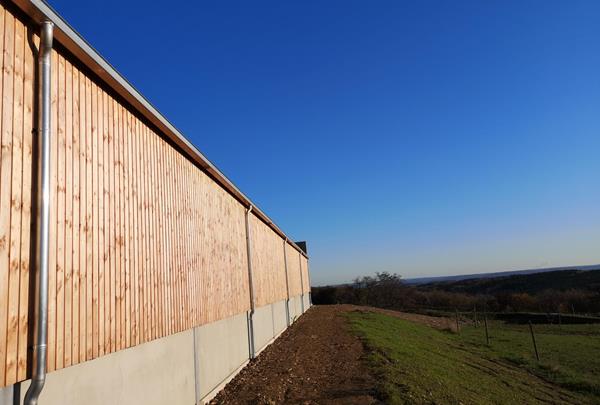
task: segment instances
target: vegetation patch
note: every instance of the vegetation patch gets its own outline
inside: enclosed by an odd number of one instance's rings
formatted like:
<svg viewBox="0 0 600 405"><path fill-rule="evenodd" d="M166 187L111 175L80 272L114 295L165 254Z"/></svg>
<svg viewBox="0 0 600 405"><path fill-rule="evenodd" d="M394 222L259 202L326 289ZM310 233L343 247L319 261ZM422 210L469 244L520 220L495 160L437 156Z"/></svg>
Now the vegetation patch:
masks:
<svg viewBox="0 0 600 405"><path fill-rule="evenodd" d="M490 322L490 347L486 344L483 326L463 325L460 334L444 331L379 313L360 311L348 312L351 329L361 337L369 350L369 363L379 377L380 384L379 388L389 404L420 404L441 403L445 404L474 403L481 404L550 403L600 403L599 387L600 375L600 352L598 325L559 325L536 326L536 337L540 354L540 362L535 361L528 325L506 325L500 322Z"/></svg>

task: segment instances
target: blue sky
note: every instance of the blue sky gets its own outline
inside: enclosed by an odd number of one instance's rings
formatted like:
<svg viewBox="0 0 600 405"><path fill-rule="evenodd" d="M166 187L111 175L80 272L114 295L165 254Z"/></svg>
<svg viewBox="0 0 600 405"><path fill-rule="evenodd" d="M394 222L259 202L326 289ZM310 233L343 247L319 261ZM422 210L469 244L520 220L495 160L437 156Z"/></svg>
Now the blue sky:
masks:
<svg viewBox="0 0 600 405"><path fill-rule="evenodd" d="M525 268L600 263L600 13L598 1L262 1L200 1L187 4L138 1L83 2L55 0L50 3L253 201L293 238L308 241L313 285L342 282L377 271L389 271L412 277L498 271Z"/></svg>

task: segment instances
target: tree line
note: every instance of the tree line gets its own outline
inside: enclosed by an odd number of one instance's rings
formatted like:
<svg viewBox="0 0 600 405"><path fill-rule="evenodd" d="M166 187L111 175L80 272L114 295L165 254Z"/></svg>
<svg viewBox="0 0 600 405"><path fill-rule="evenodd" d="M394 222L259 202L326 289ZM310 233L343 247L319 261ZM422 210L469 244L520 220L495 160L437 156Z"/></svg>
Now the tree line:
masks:
<svg viewBox="0 0 600 405"><path fill-rule="evenodd" d="M484 309L494 312L526 312L600 314L600 291L588 290L580 288L570 288L565 290L555 289L547 289L534 293L518 291L504 291L492 293L469 293L448 291L429 286L408 285L399 275L383 272L370 276L356 278L352 284L336 286L314 287L312 291L312 301L317 305L346 304L363 305L398 310L431 309L456 309L460 311L470 311L475 308Z"/></svg>

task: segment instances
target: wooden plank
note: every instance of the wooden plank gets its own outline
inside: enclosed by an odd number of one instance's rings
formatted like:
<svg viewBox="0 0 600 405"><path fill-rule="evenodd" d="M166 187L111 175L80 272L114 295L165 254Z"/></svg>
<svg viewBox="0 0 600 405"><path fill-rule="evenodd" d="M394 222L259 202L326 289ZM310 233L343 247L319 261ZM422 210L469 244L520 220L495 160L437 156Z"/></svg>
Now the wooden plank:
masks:
<svg viewBox="0 0 600 405"><path fill-rule="evenodd" d="M112 275L110 269L110 249L109 245L110 231L109 225L111 214L109 197L110 193L109 186L109 154L108 147L109 129L107 119L106 95L104 91L101 91L102 119L102 128L99 134L101 141L98 146L100 149L102 169L99 176L99 189L102 191L99 199L99 251L102 252L100 261L102 277L101 287L102 291L100 295L102 301L99 305L103 314L102 319L102 335L100 338L100 348L102 352L108 353L112 352L112 339L113 341L112 328L113 311L112 300Z"/></svg>
<svg viewBox="0 0 600 405"><path fill-rule="evenodd" d="M133 204L134 220L134 233L135 245L134 254L136 265L137 287L137 300L136 304L138 329L138 344L146 342L146 337L144 329L144 306L143 283L143 260L141 248L141 231L139 206L140 202L140 187L138 181L140 174L140 162L138 136L138 127L137 122L130 114L129 118L132 126L132 144L133 156L134 174L132 183L134 188L134 200Z"/></svg>
<svg viewBox="0 0 600 405"><path fill-rule="evenodd" d="M124 280L124 294L123 298L124 304L122 309L125 332L125 347L129 347L132 345L131 340L131 281L128 264L126 258L125 240L126 236L125 232L127 224L125 213L125 174L123 168L125 157L125 152L123 130L119 131L116 143L118 151L118 158L119 162L117 167L118 189L117 209L119 226L118 224L117 246L120 265L120 272Z"/></svg>
<svg viewBox="0 0 600 405"><path fill-rule="evenodd" d="M147 154L147 142L148 131L147 127L140 122L139 124L140 128L139 137L140 135L140 145L142 173L142 177L138 179L142 184L142 203L140 207L142 216L142 222L145 236L143 248L144 252L145 290L147 310L146 315L147 339L150 340L154 339L154 331L155 333L153 318L154 307L153 294L153 269L151 259L152 254L151 245L151 224L148 211L149 201L149 187L148 183L149 177L149 164Z"/></svg>
<svg viewBox="0 0 600 405"><path fill-rule="evenodd" d="M141 177L140 166L139 144L138 140L139 128L138 123L133 115L127 112L131 128L132 155L133 175L132 181L133 193L132 209L133 211L134 256L136 272L136 300L136 313L138 329L138 344L146 342L144 331L144 302L143 287L144 275L142 251L141 217L139 208L141 195L141 185L138 179Z"/></svg>
<svg viewBox="0 0 600 405"><path fill-rule="evenodd" d="M161 176L160 141L159 137L153 137L153 158L155 165L155 184L157 188L156 214L157 224L157 243L158 247L157 256L157 264L159 267L159 280L160 330L160 335L165 336L168 334L167 329L167 313L168 309L167 305L166 284L164 256L164 251L166 242L164 236L164 229L163 220L164 216L163 197L163 185Z"/></svg>
<svg viewBox="0 0 600 405"><path fill-rule="evenodd" d="M122 348L128 347L128 334L126 316L126 282L122 248L122 242L123 238L122 233L122 208L121 201L123 192L121 184L122 152L120 131L112 132L114 153L114 170L113 177L114 181L115 233L114 238L116 271L119 275L120 283L120 313L121 335L120 339Z"/></svg>
<svg viewBox="0 0 600 405"><path fill-rule="evenodd" d="M100 166L99 159L103 158L99 154L99 121L97 88L94 82L90 82L91 106L91 125L92 159L92 211L91 215L92 223L92 270L93 278L92 287L93 291L92 300L92 306L93 312L92 316L93 338L93 358L99 357L100 337L100 308L99 304L100 284L100 262L99 241L99 220L98 216L99 200L101 192L98 181Z"/></svg>
<svg viewBox="0 0 600 405"><path fill-rule="evenodd" d="M120 320L121 319L119 295L119 275L117 271L116 249L115 245L116 221L115 190L114 147L114 133L106 132L106 145L105 143L106 165L105 174L106 204L105 211L106 215L105 222L106 229L105 248L107 252L107 271L110 281L110 292L108 298L110 301L107 305L110 309L110 331L112 338L111 351L119 350L121 347L121 343L120 339L121 335Z"/></svg>
<svg viewBox="0 0 600 405"><path fill-rule="evenodd" d="M154 176L154 159L153 146L154 144L153 139L155 136L145 124L144 126L146 133L146 160L148 163L148 202L147 207L150 230L150 235L149 239L150 243L150 263L152 270L152 300L153 304L152 317L152 339L160 338L160 317L159 313L160 305L158 294L158 277L157 252L159 248L157 243L156 226L156 214L154 211L154 207L156 200L156 184Z"/></svg>
<svg viewBox="0 0 600 405"><path fill-rule="evenodd" d="M163 257L164 243L162 231L162 190L163 186L160 182L160 172L158 148L159 142L159 138L153 134L152 139L152 156L154 171L153 182L155 189L155 199L153 209L154 209L156 240L157 249L156 254L158 301L159 308L158 312L159 320L159 336L166 336L165 317L164 272L164 264L162 258Z"/></svg>
<svg viewBox="0 0 600 405"><path fill-rule="evenodd" d="M185 262L183 274L184 278L184 285L186 288L186 300L185 323L185 329L192 327L191 317L193 313L192 296L193 298L193 285L191 282L190 277L193 266L191 261L193 253L192 247L190 243L192 239L190 224L192 222L190 212L191 201L190 194L190 163L181 155L181 164L184 175L182 183L186 186L182 188L184 199L182 218L183 229L185 233L184 240L183 238L185 253Z"/></svg>
<svg viewBox="0 0 600 405"><path fill-rule="evenodd" d="M198 317L199 311L198 300L198 265L197 261L198 255L198 248L197 243L198 233L196 229L198 219L196 211L197 202L193 194L197 188L195 172L195 167L189 165L188 173L189 183L188 193L190 194L190 201L188 209L189 210L188 214L190 231L190 252L191 256L190 275L190 284L192 287L192 301L191 326L194 327L198 325Z"/></svg>
<svg viewBox="0 0 600 405"><path fill-rule="evenodd" d="M147 149L147 141L146 136L147 129L138 119L139 131L138 133L140 145L140 155L141 177L137 179L140 183L141 195L141 202L139 207L142 220L143 238L143 243L142 248L144 257L143 261L144 277L145 313L145 328L148 342L153 339L153 333L152 314L153 310L152 293L152 270L150 258L151 254L150 249L150 233L148 213L148 163L146 155Z"/></svg>
<svg viewBox="0 0 600 405"><path fill-rule="evenodd" d="M30 254L31 232L31 210L32 196L31 191L32 185L33 121L33 98L35 93L33 76L34 62L33 54L25 39L23 43L24 51L24 73L23 82L24 105L23 128L23 152L22 159L23 163L22 192L22 200L21 235L20 248L21 252L20 275L19 311L19 329L17 363L17 382L26 379L29 315L28 307L29 301Z"/></svg>
<svg viewBox="0 0 600 405"><path fill-rule="evenodd" d="M138 299L138 289L137 264L135 236L135 212L134 208L135 202L135 186L134 182L135 176L135 159L133 147L133 138L130 117L125 114L124 118L127 131L126 138L128 159L128 186L129 190L128 194L129 232L127 242L130 245L128 250L130 259L131 286L132 302L132 344L136 345L139 344L139 327L138 310L139 304Z"/></svg>
<svg viewBox="0 0 600 405"><path fill-rule="evenodd" d="M130 138L128 128L124 128L119 141L123 147L123 197L121 201L125 227L125 237L123 250L125 254L125 265L127 281L129 285L127 320L130 337L130 345L137 345L137 323L135 317L135 281L133 278L133 263L131 237L131 189L130 184L132 177L131 169L130 144Z"/></svg>
<svg viewBox="0 0 600 405"><path fill-rule="evenodd" d="M9 183L9 205L8 209L10 214L8 247L9 253L9 276L8 295L7 356L5 360L6 374L6 380L12 382L16 381L17 364L18 330L19 288L20 274L20 248L21 214L22 197L21 190L22 168L22 149L23 135L22 131L23 111L23 49L24 27L17 20L14 27L14 48L13 73L12 77L13 83L13 103L11 147L7 152L11 154L12 167L7 168L11 171Z"/></svg>
<svg viewBox="0 0 600 405"><path fill-rule="evenodd" d="M117 109L115 117L116 121L115 131L110 141L108 162L110 173L110 192L111 198L110 229L110 271L113 276L113 296L114 318L114 337L115 351L121 349L121 304L120 300L121 286L121 280L120 275L117 271L116 254L116 219L118 214L117 209L117 188L115 170L115 144L123 129L124 121L124 113L122 105L117 105Z"/></svg>
<svg viewBox="0 0 600 405"><path fill-rule="evenodd" d="M87 298L87 256L86 209L87 205L86 170L87 163L86 144L86 104L85 80L82 72L77 71L78 95L78 106L79 116L78 120L79 126L79 138L78 136L79 147L79 235L78 239L79 243L79 262L80 276L79 317L80 333L79 356L81 362L87 359Z"/></svg>
<svg viewBox="0 0 600 405"><path fill-rule="evenodd" d="M56 367L59 369L64 367L64 324L65 326L64 317L65 312L64 297L65 249L65 208L66 186L66 166L65 161L66 147L65 124L65 89L64 85L65 75L64 59L59 56L57 65L55 65L58 78L57 97L58 125L56 135L58 139L58 164L57 169L58 175L57 202L58 206L57 219L57 230L56 234L57 246L56 298L57 296L56 313L56 326L57 330L56 339Z"/></svg>
<svg viewBox="0 0 600 405"><path fill-rule="evenodd" d="M0 121L0 211L0 223L5 223L4 212L9 213L5 209L5 205L3 196L9 194L5 191L7 182L3 173L7 164L3 163L8 160L5 156L5 151L3 138L6 131L6 123L13 121L8 121L8 117L13 113L6 110L12 107L12 100L5 99L5 95L4 82L7 81L7 86L11 76L9 68L10 64L10 50L7 50L7 41L10 49L10 37L6 38L5 32L10 31L9 27L11 15L5 12L4 8L0 6L0 19L3 23L0 27L0 46L2 51L0 55L1 76L0 81L0 116L3 118ZM8 256L6 228L0 225L0 359L6 358L6 349L8 301ZM4 367L0 367L0 385L4 387L6 380ZM7 53L9 56L7 60Z"/></svg>
<svg viewBox="0 0 600 405"><path fill-rule="evenodd" d="M72 176L73 172L72 157L73 152L72 141L72 73L71 64L65 61L64 68L65 81L64 82L64 87L65 96L63 109L65 116L64 122L65 150L65 245L64 294L65 292L64 311L64 366L67 367L72 364L72 292L73 288L72 284L73 262L72 248L73 242L73 220L72 222L73 194Z"/></svg>
<svg viewBox="0 0 600 405"><path fill-rule="evenodd" d="M146 186L146 201L145 208L147 221L148 235L148 241L147 245L148 253L148 267L150 271L150 297L151 319L150 323L151 339L156 339L158 336L158 308L157 293L156 289L157 285L157 270L155 260L157 246L154 226L155 219L153 215L153 201L155 197L155 186L153 180L153 164L151 150L151 137L154 135L146 125L142 123L144 130L144 136L143 141L145 157L144 158L147 167Z"/></svg>
<svg viewBox="0 0 600 405"><path fill-rule="evenodd" d="M142 247L143 251L144 285L145 307L145 318L146 322L145 327L148 342L153 338L152 326L152 312L153 308L152 297L152 269L150 263L150 255L149 244L150 234L148 216L148 186L147 182L148 178L148 163L146 157L146 127L139 121L140 133L139 131L140 147L140 162L142 173L142 177L137 180L141 182L142 195L140 207L140 213L142 217L143 241Z"/></svg>
<svg viewBox="0 0 600 405"><path fill-rule="evenodd" d="M196 169L190 162L186 161L188 163L188 167L190 183L188 189L190 203L188 208L190 240L190 268L190 283L192 287L192 296L191 307L192 305L191 322L190 327L194 327L198 325L198 318L200 310L198 304L199 290L198 267L199 249L197 245L199 236L196 228L198 221L196 209L197 205L197 202L194 194L197 186Z"/></svg>
<svg viewBox="0 0 600 405"><path fill-rule="evenodd" d="M85 91L85 109L86 114L85 118L86 128L85 136L86 142L86 200L85 223L86 251L86 323L86 360L92 360L97 354L97 336L94 338L95 333L97 333L97 324L94 320L95 318L97 323L97 306L94 302L94 296L97 303L97 293L94 292L97 282L94 267L94 247L93 222L92 216L93 206L93 165L92 143L93 139L92 128L92 104L91 83L89 77L84 77Z"/></svg>
<svg viewBox="0 0 600 405"><path fill-rule="evenodd" d="M150 150L150 158L152 162L152 176L151 180L152 190L152 197L150 201L150 216L154 222L153 226L154 246L153 252L154 256L154 265L156 273L155 285L156 297L156 309L157 337L165 336L163 325L163 319L162 280L162 267L161 262L162 248L161 243L159 211L160 203L160 186L158 183L158 167L156 151L157 136L151 131L149 140Z"/></svg>
<svg viewBox="0 0 600 405"><path fill-rule="evenodd" d="M179 311L180 321L179 331L184 330L186 326L187 304L187 287L185 281L185 276L184 272L185 264L185 241L186 237L185 233L184 216L184 210L185 202L182 198L184 194L183 187L183 171L181 165L181 156L178 154L174 154L177 175L176 178L176 182L177 192L175 196L177 207L177 234L178 256L179 259L177 264L180 287L181 303L181 310Z"/></svg>
<svg viewBox="0 0 600 405"><path fill-rule="evenodd" d="M79 73L75 67L71 66L72 100L72 135L73 201L72 213L73 231L72 259L73 265L73 308L72 317L73 341L72 360L73 364L79 363L81 358L81 352L82 336L80 326L80 313L81 297L80 293L81 273L80 246L80 236L81 224L79 215L80 211L81 192L80 185L80 156L81 152L80 141L82 135L80 131L80 126Z"/></svg>
<svg viewBox="0 0 600 405"><path fill-rule="evenodd" d="M177 175L176 180L177 193L175 197L178 209L177 210L177 232L178 257L179 259L177 264L181 299L181 305L179 313L180 319L180 326L178 331L184 330L186 325L187 303L187 296L185 278L185 263L183 259L185 258L185 233L184 220L185 220L183 211L184 207L184 203L181 198L183 191L182 173L181 164L181 155L177 153L174 155Z"/></svg>
<svg viewBox="0 0 600 405"><path fill-rule="evenodd" d="M161 195L161 200L162 212L160 216L162 225L163 251L162 263L164 276L165 288L165 324L166 334L172 334L172 296L169 257L170 259L170 214L168 200L169 191L168 184L168 169L165 157L168 145L163 140L159 140L159 149L160 181L162 190Z"/></svg>
<svg viewBox="0 0 600 405"><path fill-rule="evenodd" d="M178 248L177 219L178 221L177 212L176 200L175 198L177 194L176 170L174 154L173 154L170 149L168 154L170 170L170 177L168 181L172 188L172 192L170 193L171 207L171 229L172 251L170 257L172 276L173 274L173 282L175 305L172 316L174 320L174 328L173 333L180 331L180 320L181 298L179 278L179 269L175 260L179 253Z"/></svg>
<svg viewBox="0 0 600 405"><path fill-rule="evenodd" d="M110 214L107 194L108 174L108 158L107 141L108 135L104 124L103 97L103 92L94 85L93 90L94 96L97 100L95 109L97 118L98 128L96 135L98 137L97 144L97 177L98 203L94 213L97 220L98 272L98 307L99 311L98 320L98 355L101 356L106 352L110 352L110 345L107 351L107 343L110 338L110 289L108 285L110 277L108 241Z"/></svg>
<svg viewBox="0 0 600 405"><path fill-rule="evenodd" d="M175 176L173 161L173 156L171 147L167 146L165 155L167 160L168 174L166 181L169 188L168 198L169 210L169 229L168 229L170 244L170 249L168 257L170 280L170 286L172 294L172 307L171 311L172 327L172 333L176 333L178 329L178 323L179 299L177 269L175 264L176 250L176 235L175 231L176 223L176 214L174 201L175 189L175 184L173 180Z"/></svg>

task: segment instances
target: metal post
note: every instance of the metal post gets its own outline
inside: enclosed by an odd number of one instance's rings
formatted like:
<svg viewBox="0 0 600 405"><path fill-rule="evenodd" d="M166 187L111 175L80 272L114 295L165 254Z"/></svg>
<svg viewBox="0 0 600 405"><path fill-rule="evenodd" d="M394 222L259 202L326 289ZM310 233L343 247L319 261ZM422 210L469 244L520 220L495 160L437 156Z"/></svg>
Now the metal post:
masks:
<svg viewBox="0 0 600 405"><path fill-rule="evenodd" d="M538 351L535 337L531 321L529 321L529 326L530 332L532 339L533 344L536 358L539 363L540 360Z"/></svg>
<svg viewBox="0 0 600 405"><path fill-rule="evenodd" d="M250 306L250 311L248 319L249 347L249 351L250 359L254 359L255 355L254 328L253 321L253 317L255 310L254 289L252 273L251 246L250 227L249 218L253 208L251 204L246 211L246 215L245 220L247 249L248 271L249 286Z"/></svg>
<svg viewBox="0 0 600 405"><path fill-rule="evenodd" d="M484 323L485 329L486 343L488 346L490 345L488 328L487 317L487 313L484 308Z"/></svg>
<svg viewBox="0 0 600 405"><path fill-rule="evenodd" d="M33 349L33 366L31 384L25 396L24 405L36 405L40 394L44 386L46 377L47 334L48 324L48 263L49 241L50 201L50 159L51 115L50 111L51 77L51 56L53 37L53 23L46 21L41 24L40 43L38 54L38 71L39 77L38 100L39 105L38 126L39 163L38 168L37 202L36 223L36 245L35 268L37 272L35 316L35 339Z"/></svg>
<svg viewBox="0 0 600 405"><path fill-rule="evenodd" d="M456 325L456 329L458 334L460 333L459 320L459 316L457 308L456 310L455 308Z"/></svg>

